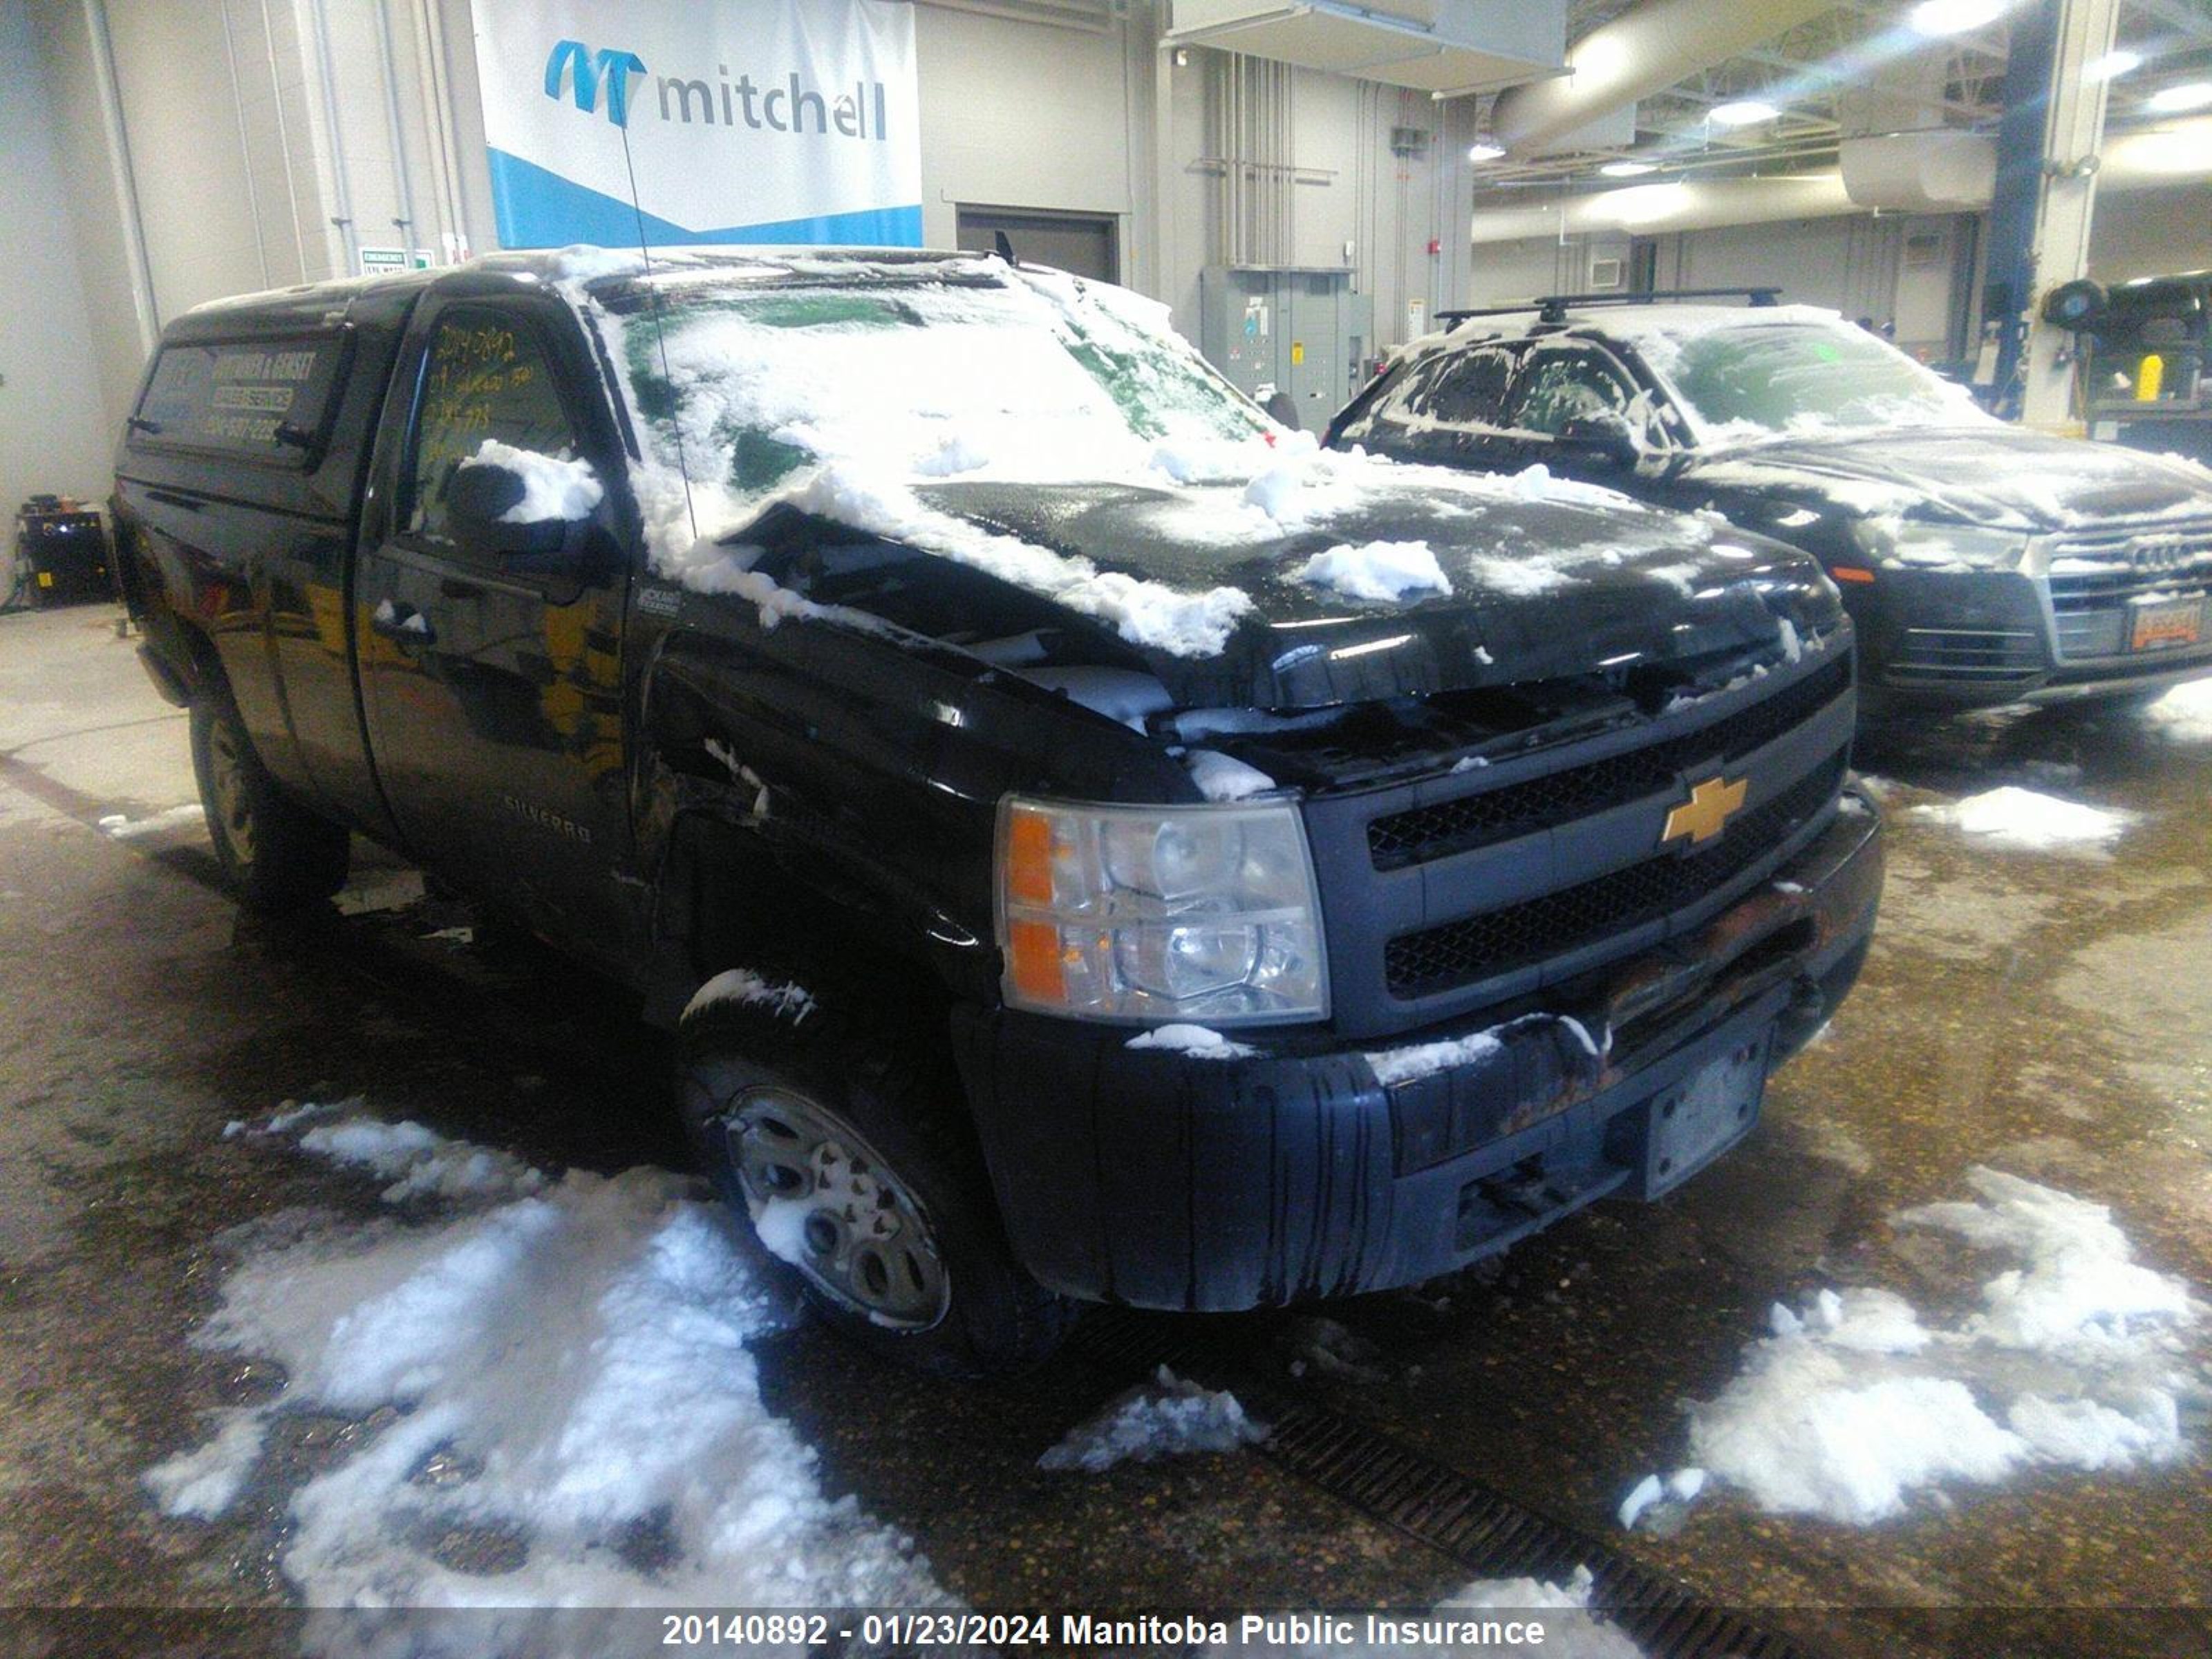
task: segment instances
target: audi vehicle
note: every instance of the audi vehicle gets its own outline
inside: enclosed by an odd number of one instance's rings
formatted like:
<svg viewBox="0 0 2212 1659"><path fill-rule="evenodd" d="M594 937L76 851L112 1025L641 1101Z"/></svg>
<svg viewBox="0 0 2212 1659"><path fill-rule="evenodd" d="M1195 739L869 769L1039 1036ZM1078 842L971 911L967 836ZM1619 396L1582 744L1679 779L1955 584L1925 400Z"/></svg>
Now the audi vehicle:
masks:
<svg viewBox="0 0 2212 1659"><path fill-rule="evenodd" d="M2212 670L2212 471L2193 461L2030 431L1990 417L1969 397L1869 331L1824 309L1779 303L1774 289L1552 297L1506 309L1441 313L1447 329L1406 348L1332 422L1326 441L1406 460L1516 473L1535 465L1674 508L1717 511L1738 526L1790 542L1814 554L1835 580L1858 628L1866 708L1916 705L1960 708L2024 702L2148 700Z"/></svg>

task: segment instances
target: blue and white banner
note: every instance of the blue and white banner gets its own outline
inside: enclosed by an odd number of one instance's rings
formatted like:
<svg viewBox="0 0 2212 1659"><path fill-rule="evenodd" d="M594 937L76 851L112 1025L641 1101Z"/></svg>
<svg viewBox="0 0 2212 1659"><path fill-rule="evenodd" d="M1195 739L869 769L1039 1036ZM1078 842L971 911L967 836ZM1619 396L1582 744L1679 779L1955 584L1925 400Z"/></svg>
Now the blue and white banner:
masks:
<svg viewBox="0 0 2212 1659"><path fill-rule="evenodd" d="M653 243L805 243L919 246L921 231L920 148L913 6L885 0L472 0L478 75L500 243L508 248L636 244L641 228Z"/></svg>

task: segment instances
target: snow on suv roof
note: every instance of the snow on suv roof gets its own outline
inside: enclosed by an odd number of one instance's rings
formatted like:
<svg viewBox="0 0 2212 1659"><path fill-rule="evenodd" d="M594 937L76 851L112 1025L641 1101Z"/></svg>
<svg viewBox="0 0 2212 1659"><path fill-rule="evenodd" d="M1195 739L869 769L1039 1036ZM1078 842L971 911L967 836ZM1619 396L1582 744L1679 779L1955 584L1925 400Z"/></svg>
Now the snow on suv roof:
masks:
<svg viewBox="0 0 2212 1659"><path fill-rule="evenodd" d="M1545 324L1534 301L1527 311L1469 318L1415 342L1413 349L1425 349L1449 342L1462 344L1492 338L1521 338L1542 325L1547 334L1584 331L1623 341L1646 353L1652 347L1679 349L1686 341L1735 327L1783 324L1832 328L1852 328L1837 311L1804 304L1759 306L1696 303L1607 304L1569 307L1563 324Z"/></svg>

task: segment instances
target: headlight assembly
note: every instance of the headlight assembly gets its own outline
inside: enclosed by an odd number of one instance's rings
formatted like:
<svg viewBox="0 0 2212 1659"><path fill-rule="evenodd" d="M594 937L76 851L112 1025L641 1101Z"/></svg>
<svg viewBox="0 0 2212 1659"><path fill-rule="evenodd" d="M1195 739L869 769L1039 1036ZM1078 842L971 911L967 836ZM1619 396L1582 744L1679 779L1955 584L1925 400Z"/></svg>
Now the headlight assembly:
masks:
<svg viewBox="0 0 2212 1659"><path fill-rule="evenodd" d="M998 834L998 940L1005 959L1004 993L1009 1006L1081 1018L1236 1025L1322 1018L1329 1011L1326 962L1312 864L1299 814L1290 803L1129 808L1008 797L1001 805Z"/></svg>
<svg viewBox="0 0 2212 1659"><path fill-rule="evenodd" d="M2020 568L2028 548L2029 537L2021 532L1908 520L1879 524L1872 548L1877 561L1914 568L1968 571L2011 570Z"/></svg>

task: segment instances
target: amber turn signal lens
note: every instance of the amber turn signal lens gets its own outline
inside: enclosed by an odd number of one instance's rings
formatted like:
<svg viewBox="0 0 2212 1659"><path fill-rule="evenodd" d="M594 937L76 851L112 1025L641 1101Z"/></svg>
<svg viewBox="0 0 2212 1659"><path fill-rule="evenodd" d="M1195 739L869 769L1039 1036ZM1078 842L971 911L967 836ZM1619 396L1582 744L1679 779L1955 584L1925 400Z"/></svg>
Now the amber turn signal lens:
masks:
<svg viewBox="0 0 2212 1659"><path fill-rule="evenodd" d="M1829 568L1829 573L1832 579L1840 582L1870 584L1875 580L1875 572L1870 569L1856 567L1836 566Z"/></svg>
<svg viewBox="0 0 2212 1659"><path fill-rule="evenodd" d="M1053 826L1050 819L1042 813L1016 810L1010 822L1007 845L1006 892L1017 902L1041 906L1049 905L1053 898L1052 861Z"/></svg>
<svg viewBox="0 0 2212 1659"><path fill-rule="evenodd" d="M1049 923L1016 921L1008 928L1008 971L1013 984L1023 996L1040 1005L1058 1002L1065 997L1065 976L1060 956L1059 928Z"/></svg>

